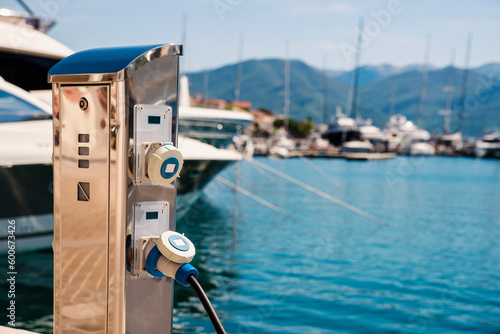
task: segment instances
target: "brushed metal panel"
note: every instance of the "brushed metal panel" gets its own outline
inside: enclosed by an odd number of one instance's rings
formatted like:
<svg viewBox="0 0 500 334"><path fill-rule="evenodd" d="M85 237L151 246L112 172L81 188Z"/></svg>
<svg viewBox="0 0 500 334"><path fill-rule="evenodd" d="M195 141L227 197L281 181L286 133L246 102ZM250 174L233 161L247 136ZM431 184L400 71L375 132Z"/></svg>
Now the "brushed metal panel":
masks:
<svg viewBox="0 0 500 334"><path fill-rule="evenodd" d="M109 208L109 226L108 237L109 247L108 251L109 257L108 261L109 265L108 274L108 333L125 333L125 275L127 275L125 268L126 227L127 171L128 147L128 136L126 116L124 109L124 99L125 94L123 82L112 82L110 85L110 140L109 173L110 177L109 188L110 203Z"/></svg>
<svg viewBox="0 0 500 334"><path fill-rule="evenodd" d="M139 104L156 105L165 105L172 107L172 141L177 147L178 93L178 56L173 56L150 59L148 63L135 67L129 79L125 81L127 98L128 97L126 106L130 141L130 148L135 144L133 117L134 107ZM129 273L125 278L126 300L126 333L172 333L172 326L173 280L166 277L160 278L133 279ZM175 230L175 217L176 181L166 186L147 184L134 186L129 178L127 213L127 228L132 228L133 214L133 203L137 202L165 200L172 205L169 216L169 230Z"/></svg>
<svg viewBox="0 0 500 334"><path fill-rule="evenodd" d="M108 229L109 177L109 85L97 85L95 86L61 86L59 93L58 115L59 119L59 149L55 151L59 176L54 186L59 207L56 207L54 239L55 252L59 259L55 264L55 275L61 275L56 278L55 294L58 298L58 302L55 306L55 333L107 333L108 284ZM78 147L88 147L89 155L83 156L79 155ZM87 107L82 103L83 99L87 100Z"/></svg>

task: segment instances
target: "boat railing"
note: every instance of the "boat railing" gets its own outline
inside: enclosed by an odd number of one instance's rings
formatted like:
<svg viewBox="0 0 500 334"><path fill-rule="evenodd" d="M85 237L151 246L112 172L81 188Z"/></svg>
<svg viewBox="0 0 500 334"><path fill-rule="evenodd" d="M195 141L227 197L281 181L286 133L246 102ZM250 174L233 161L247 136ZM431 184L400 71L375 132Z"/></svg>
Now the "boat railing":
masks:
<svg viewBox="0 0 500 334"><path fill-rule="evenodd" d="M45 33L47 31L55 25L55 21L49 19L45 19L33 16L28 14L15 11L4 8L0 8L0 22L4 22L12 24L17 25L28 27Z"/></svg>

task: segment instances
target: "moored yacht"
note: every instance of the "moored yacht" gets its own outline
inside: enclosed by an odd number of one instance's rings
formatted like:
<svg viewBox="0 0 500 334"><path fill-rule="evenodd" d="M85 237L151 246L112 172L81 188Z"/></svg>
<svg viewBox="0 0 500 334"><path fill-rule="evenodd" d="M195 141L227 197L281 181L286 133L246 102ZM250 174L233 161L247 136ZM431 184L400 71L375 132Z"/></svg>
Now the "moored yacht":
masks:
<svg viewBox="0 0 500 334"><path fill-rule="evenodd" d="M0 75L5 80L25 90L31 91L36 90L50 90L51 86L47 81L47 74L50 68L62 59L75 52L61 43L46 35L45 32L55 23L51 21L46 22L36 18L3 8L0 8L0 45ZM50 92L45 95L51 96Z"/></svg>
<svg viewBox="0 0 500 334"><path fill-rule="evenodd" d="M356 141L351 141L343 143L341 149L341 153L371 153L375 152L375 149L373 145L367 140L354 140Z"/></svg>
<svg viewBox="0 0 500 334"><path fill-rule="evenodd" d="M335 146L342 146L346 142L353 141L357 141L361 140L361 133L356 125L356 120L345 115L338 110L336 114L335 120L330 124L325 132L322 136L323 138L328 139L331 144Z"/></svg>
<svg viewBox="0 0 500 334"><path fill-rule="evenodd" d="M233 143L233 138L246 128L254 119L252 115L245 111L239 110L225 110L192 106L190 101L189 84L187 76L181 76L180 80L179 99L179 132L188 137L190 137L219 148L226 148Z"/></svg>
<svg viewBox="0 0 500 334"><path fill-rule="evenodd" d="M341 152L346 153L363 153L384 152L388 152L388 135L373 125L371 120L354 119L346 116L338 110L336 116L335 121L329 125L326 131L323 135L323 138L327 138L332 145L341 147Z"/></svg>
<svg viewBox="0 0 500 334"><path fill-rule="evenodd" d="M0 210L0 219L4 221L9 220L15 222L16 250L49 248L52 241L53 222L52 165L51 159L52 151L52 122L50 112L50 106L32 96L27 92L7 82L0 78L0 181L2 210ZM7 253L7 228L0 232L0 253Z"/></svg>
<svg viewBox="0 0 500 334"><path fill-rule="evenodd" d="M456 132L454 133L444 134L436 138L436 152L441 155L446 155L450 156L459 153L463 150L463 140L461 132Z"/></svg>
<svg viewBox="0 0 500 334"><path fill-rule="evenodd" d="M411 121L410 121L403 115L398 114L390 117L389 121L383 131L388 135L389 141L389 146L388 144L389 151L394 151L400 154L421 155L435 155L435 147L430 143L431 137L429 132L417 126Z"/></svg>
<svg viewBox="0 0 500 334"><path fill-rule="evenodd" d="M474 152L476 157L483 158L500 158L500 131L495 132L495 133L483 136L482 140L477 141L474 146Z"/></svg>
<svg viewBox="0 0 500 334"><path fill-rule="evenodd" d="M386 152L390 149L388 147L389 139L386 133L382 132L379 128L372 125L372 120L368 118L363 125L359 126L359 130L363 139L369 141L369 143L373 145L373 150L377 152Z"/></svg>
<svg viewBox="0 0 500 334"><path fill-rule="evenodd" d="M411 144L408 154L412 156L428 156L435 155L435 149L431 143L425 142L416 142Z"/></svg>

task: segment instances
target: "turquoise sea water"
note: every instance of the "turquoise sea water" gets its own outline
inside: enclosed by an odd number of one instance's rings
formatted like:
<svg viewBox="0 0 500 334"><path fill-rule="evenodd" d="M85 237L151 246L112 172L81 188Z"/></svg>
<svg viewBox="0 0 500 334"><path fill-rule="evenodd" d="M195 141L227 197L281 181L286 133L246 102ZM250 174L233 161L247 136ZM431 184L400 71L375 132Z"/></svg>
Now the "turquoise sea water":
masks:
<svg viewBox="0 0 500 334"><path fill-rule="evenodd" d="M198 248L193 264L200 270L200 279L229 333L500 333L500 160L482 160L466 158L398 158L392 160L369 162L319 159L257 160L377 217L370 220L247 162L240 163L240 186L290 214L285 216L239 194L237 220L233 226L233 191L216 179L206 188L205 195L177 225L177 230L186 234ZM52 277L52 255L47 252L18 256L17 308L18 324L25 328L51 333ZM212 333L213 328L192 290L175 285L174 331L178 333ZM230 168L221 175L233 182L235 168ZM6 283L2 280L1 291L6 291ZM2 306L7 297L2 293Z"/></svg>

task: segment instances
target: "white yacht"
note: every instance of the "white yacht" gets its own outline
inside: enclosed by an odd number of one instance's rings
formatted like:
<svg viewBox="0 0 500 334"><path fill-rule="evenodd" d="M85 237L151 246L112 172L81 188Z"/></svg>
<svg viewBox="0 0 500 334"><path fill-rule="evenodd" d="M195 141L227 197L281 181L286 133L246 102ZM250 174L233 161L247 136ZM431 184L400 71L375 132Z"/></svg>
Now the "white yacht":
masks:
<svg viewBox="0 0 500 334"><path fill-rule="evenodd" d="M368 141L373 147L372 151L379 152L385 152L389 151L389 136L377 127L374 126L371 119L368 119L358 128L360 132L363 139Z"/></svg>
<svg viewBox="0 0 500 334"><path fill-rule="evenodd" d="M52 240L53 221L52 166L51 158L52 152L52 118L49 112L51 106L35 98L25 91L0 79L0 183L2 208L0 212L1 221L14 220L15 224L16 249L23 249L30 250L50 247ZM7 228L0 231L0 254L7 252Z"/></svg>
<svg viewBox="0 0 500 334"><path fill-rule="evenodd" d="M389 136L378 128L372 125L371 119L363 120L360 118L355 119L348 117L339 110L337 110L335 121L329 125L322 137L329 140L332 145L341 147L342 152L350 153L354 152L358 153L385 152L390 148L388 146Z"/></svg>
<svg viewBox="0 0 500 334"><path fill-rule="evenodd" d="M353 141L357 141L361 140L361 133L358 128L356 124L356 120L345 115L338 109L336 113L335 121L328 125L328 128L322 136L323 138L328 139L330 143L334 146L342 146L346 142Z"/></svg>
<svg viewBox="0 0 500 334"><path fill-rule="evenodd" d="M180 80L179 99L179 132L188 137L196 139L219 148L226 148L233 143L233 137L246 128L254 119L252 115L245 111L239 110L225 110L210 108L196 107L191 105L189 89L189 82L187 76L181 76Z"/></svg>
<svg viewBox="0 0 500 334"><path fill-rule="evenodd" d="M410 149L408 154L412 156L428 156L435 155L435 149L432 144L431 144L427 142L416 142L411 144Z"/></svg>
<svg viewBox="0 0 500 334"><path fill-rule="evenodd" d="M483 158L500 158L500 131L495 132L495 133L483 136L482 140L477 141L474 146L474 152L476 157Z"/></svg>
<svg viewBox="0 0 500 334"><path fill-rule="evenodd" d="M436 138L436 152L441 155L447 155L449 156L454 155L462 151L464 147L463 140L461 132L452 133L444 134Z"/></svg>
<svg viewBox="0 0 500 334"><path fill-rule="evenodd" d="M287 137L287 132L283 129L281 129L272 137L268 140L269 152L268 152L270 157L281 158L289 158L291 154L296 148L296 144L294 140Z"/></svg>
<svg viewBox="0 0 500 334"><path fill-rule="evenodd" d="M429 141L431 140L431 136L429 132L417 126L403 115L398 114L390 117L389 121L385 127L384 132L389 136L389 151L394 151L401 154L420 155L435 155L435 148Z"/></svg>
<svg viewBox="0 0 500 334"><path fill-rule="evenodd" d="M341 149L341 153L371 153L375 152L375 148L371 142L367 140L353 140L355 141L351 141L343 143Z"/></svg>
<svg viewBox="0 0 500 334"><path fill-rule="evenodd" d="M57 41L46 35L45 31L53 25L52 21L44 22L26 15L3 8L0 8L0 64L0 75L5 80L28 91L37 90L50 90L51 86L47 81L47 74L49 69L62 59L74 53L74 51ZM37 29L44 26L42 30Z"/></svg>

